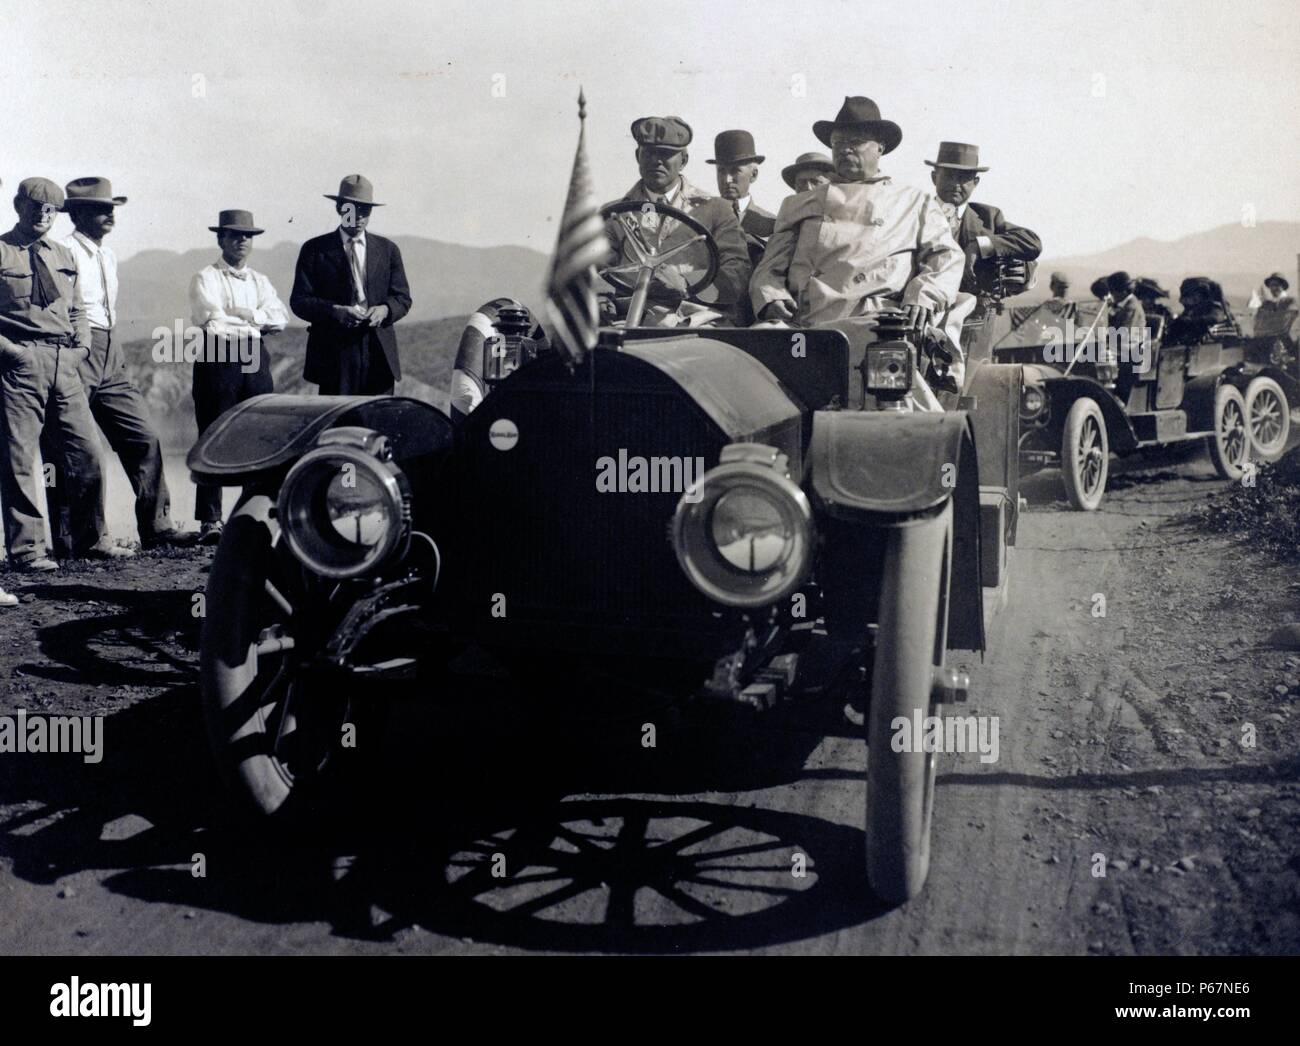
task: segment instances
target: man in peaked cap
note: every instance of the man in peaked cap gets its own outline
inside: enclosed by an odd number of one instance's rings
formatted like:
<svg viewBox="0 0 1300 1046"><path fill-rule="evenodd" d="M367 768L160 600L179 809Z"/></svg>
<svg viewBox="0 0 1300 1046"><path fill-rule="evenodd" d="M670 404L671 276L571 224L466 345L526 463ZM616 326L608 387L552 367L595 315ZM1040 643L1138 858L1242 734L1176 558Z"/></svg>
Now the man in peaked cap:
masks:
<svg viewBox="0 0 1300 1046"><path fill-rule="evenodd" d="M752 303L759 321L783 321L800 327L847 321L852 341L870 337L871 315L887 308L902 308L918 329L943 317L954 303L961 280L962 254L934 198L921 191L897 184L877 169L882 156L896 149L903 134L896 123L882 119L877 105L867 97L848 97L834 120L814 123L813 134L831 148L834 171L828 183L784 200L772 238L750 284Z"/></svg>
<svg viewBox="0 0 1300 1046"><path fill-rule="evenodd" d="M3 505L6 547L12 568L33 571L53 571L58 565L48 556L45 531L38 506L39 489L47 480L34 466L42 430L49 425L55 454L50 480L80 494L87 505L99 504L102 494L94 421L76 367L88 354L91 333L79 298L77 265L69 249L46 238L66 200L62 188L46 178L29 178L20 183L13 203L18 217L15 227L0 237L0 429L0 501ZM90 549L98 538L93 532L93 513L76 504L73 515L79 529L74 538L79 547Z"/></svg>
<svg viewBox="0 0 1300 1046"><path fill-rule="evenodd" d="M796 194L829 182L834 166L829 155L814 151L801 154L794 163L782 169L782 179Z"/></svg>
<svg viewBox="0 0 1300 1046"><path fill-rule="evenodd" d="M340 221L338 228L306 242L299 251L290 303L293 312L310 324L303 378L318 385L324 395L389 395L402 374L394 325L410 311L412 301L400 251L393 241L369 232L368 223L376 203L371 182L360 174L343 177L337 194L324 194L334 202Z"/></svg>
<svg viewBox="0 0 1300 1046"><path fill-rule="evenodd" d="M65 242L77 263L79 295L90 326L90 353L78 368L93 416L113 453L117 455L134 493L137 525L142 547L186 546L193 538L179 533L170 517L170 499L164 475L161 446L143 396L130 377L120 342L113 336L117 312L117 258L104 239L115 227L117 208L127 203L127 197L114 195L109 179L89 176L67 183L65 208L76 228ZM58 483L46 491L55 554L62 559L85 554L72 541L74 504L93 511L96 553L117 556L128 554L128 550L114 546L108 531L103 502L91 505ZM48 429L42 438L42 453L54 450Z"/></svg>
<svg viewBox="0 0 1300 1046"><path fill-rule="evenodd" d="M265 336L284 330L289 316L269 279L246 265L256 236L263 233L248 210L221 210L217 225L208 228L215 233L222 256L192 277L189 293L193 325L203 330L204 358L193 364L193 392L196 422L200 435L227 410L246 399L273 391L271 360L265 345ZM222 489L205 483L196 487L195 518L200 524L200 544L218 544L222 531Z"/></svg>
<svg viewBox="0 0 1300 1046"><path fill-rule="evenodd" d="M1052 297L1043 302L1043 309L1062 320L1074 317L1077 311L1076 303L1069 298L1070 282L1065 273L1058 271L1051 274L1049 284Z"/></svg>
<svg viewBox="0 0 1300 1046"><path fill-rule="evenodd" d="M689 183L681 173L689 160L688 147L694 135L688 123L677 117L642 117L631 124L641 178L621 199L657 202L671 206L693 217L707 229L719 250L718 268L713 283L716 308L733 320L748 284L751 268L745 238L731 203L711 196ZM656 212L617 215L605 226L611 245L610 265L629 265L638 260L629 239L628 221L636 223L639 237L661 254L696 235L680 223ZM667 264L656 271L648 299L659 307L649 323L676 313L684 299L687 282L680 269Z"/></svg>

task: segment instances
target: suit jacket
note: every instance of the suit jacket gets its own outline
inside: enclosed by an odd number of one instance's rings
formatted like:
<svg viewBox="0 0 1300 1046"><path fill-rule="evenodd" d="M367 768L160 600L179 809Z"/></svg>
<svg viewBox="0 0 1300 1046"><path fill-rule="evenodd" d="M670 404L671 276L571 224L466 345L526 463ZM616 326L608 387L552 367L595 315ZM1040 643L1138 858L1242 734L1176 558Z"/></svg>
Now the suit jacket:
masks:
<svg viewBox="0 0 1300 1046"><path fill-rule="evenodd" d="M367 231L365 284L367 305L387 305L390 313L380 327L346 328L333 317L332 306L351 304L353 293L349 261L337 228L304 243L298 257L290 306L295 315L310 323L304 372L305 380L319 384L336 373L338 350L364 340L372 350L377 347L384 353L395 382L402 377L396 335L392 328L410 309L412 300L399 249L392 241Z"/></svg>
<svg viewBox="0 0 1300 1046"><path fill-rule="evenodd" d="M712 196L693 186L683 178L680 192L675 206L701 223L713 237L719 253L718 269L714 281L717 306L724 312L731 311L746 294L751 273L751 267L745 239L729 202ZM662 253L678 242L684 242L695 235L679 223L669 220L662 225L656 246ZM623 248L626 231L617 218L607 223L606 230L613 248L612 254L616 264L631 262L634 257ZM624 196L624 200L650 199L640 181Z"/></svg>
<svg viewBox="0 0 1300 1046"><path fill-rule="evenodd" d="M774 232L776 216L751 201L741 217L741 230L746 242L752 268L756 268L761 260L768 240ZM745 294L737 305L737 322L742 325L751 325L755 320L748 294Z"/></svg>
<svg viewBox="0 0 1300 1046"><path fill-rule="evenodd" d="M975 262L972 271L969 267L964 274L960 290L976 295L990 287L996 275L995 259L1030 261L1037 259L1042 251L1041 239L1031 230L1006 221L1000 209L986 204L969 203L965 211L958 232L958 243L964 250L982 236L987 237L991 253Z"/></svg>

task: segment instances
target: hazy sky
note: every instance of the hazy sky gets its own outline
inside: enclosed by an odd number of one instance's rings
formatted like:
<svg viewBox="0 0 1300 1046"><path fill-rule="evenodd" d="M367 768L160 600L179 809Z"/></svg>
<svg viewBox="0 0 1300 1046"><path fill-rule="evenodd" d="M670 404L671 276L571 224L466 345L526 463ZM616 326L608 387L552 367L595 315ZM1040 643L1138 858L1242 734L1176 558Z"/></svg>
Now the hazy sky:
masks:
<svg viewBox="0 0 1300 1046"><path fill-rule="evenodd" d="M129 200L112 240L122 257L149 247L180 249L207 244L219 208L251 208L271 241L304 239L334 222L325 194L353 170L370 176L383 203L372 228L477 245L524 244L550 252L571 163L579 82L589 98L588 149L601 199L619 196L636 180L629 123L646 114L680 114L696 130L687 177L713 191L712 138L723 128L746 127L767 156L754 196L774 211L786 193L779 167L818 145L810 131L813 120L833 117L846 94L869 94L905 133L884 168L901 181L929 185L924 160L943 138L976 142L990 168L975 195L1041 233L1048 257L1101 249L1141 235L1165 239L1240 220L1250 206L1259 221L1300 218L1300 14L1293 0L1021 2L771 0L637 3L405 0L365 3L332 0L0 0L1 223L8 226L13 186L24 176L106 175Z"/></svg>

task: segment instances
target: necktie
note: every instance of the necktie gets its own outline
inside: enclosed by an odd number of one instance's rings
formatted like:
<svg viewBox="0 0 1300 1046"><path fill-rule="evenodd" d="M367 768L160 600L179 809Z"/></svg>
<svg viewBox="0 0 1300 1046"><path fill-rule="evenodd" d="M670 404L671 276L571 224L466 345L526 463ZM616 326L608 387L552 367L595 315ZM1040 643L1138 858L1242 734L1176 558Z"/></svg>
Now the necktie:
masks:
<svg viewBox="0 0 1300 1046"><path fill-rule="evenodd" d="M940 206L948 221L951 230L954 236L958 234L961 224L961 220L956 207L945 201L940 201Z"/></svg>
<svg viewBox="0 0 1300 1046"><path fill-rule="evenodd" d="M359 261L356 251L355 239L349 238L346 243L349 258L353 289L353 304L363 304L366 300L364 289L364 277L360 270Z"/></svg>
<svg viewBox="0 0 1300 1046"><path fill-rule="evenodd" d="M33 276L32 297L33 303L39 308L45 308L58 300L59 290L39 251L37 242L33 242L29 247L30 264Z"/></svg>
<svg viewBox="0 0 1300 1046"><path fill-rule="evenodd" d="M113 309L106 268L104 261L102 249L96 252L104 293L104 303L108 328L112 329L114 325Z"/></svg>
<svg viewBox="0 0 1300 1046"><path fill-rule="evenodd" d="M733 200L733 211L739 221L741 214L741 210L740 205L738 200Z"/></svg>

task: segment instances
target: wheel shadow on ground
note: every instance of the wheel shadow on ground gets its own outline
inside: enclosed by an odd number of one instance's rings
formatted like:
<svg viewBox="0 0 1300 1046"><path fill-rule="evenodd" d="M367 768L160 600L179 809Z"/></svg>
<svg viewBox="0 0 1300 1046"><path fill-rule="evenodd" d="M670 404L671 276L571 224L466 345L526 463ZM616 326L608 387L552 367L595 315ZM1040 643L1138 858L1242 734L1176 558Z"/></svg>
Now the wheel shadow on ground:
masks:
<svg viewBox="0 0 1300 1046"><path fill-rule="evenodd" d="M520 711L524 698L504 682L487 678L436 710L418 693L398 698L382 729L377 774L326 789L304 826L253 825L232 815L208 751L194 683L178 686L105 716L103 762L88 765L78 756L30 756L0 760L0 854L25 881L48 885L77 872L97 871L106 890L137 900L219 912L267 925L325 922L334 935L370 942L392 941L410 926L491 945L559 951L676 952L755 948L813 937L872 919L888 910L873 899L865 880L862 830L811 815L693 799L699 793L742 791L798 780L816 738L809 733L662 720L653 749L642 746L644 721L578 725ZM632 791L655 798L596 797ZM203 876L193 874L201 854Z"/></svg>

